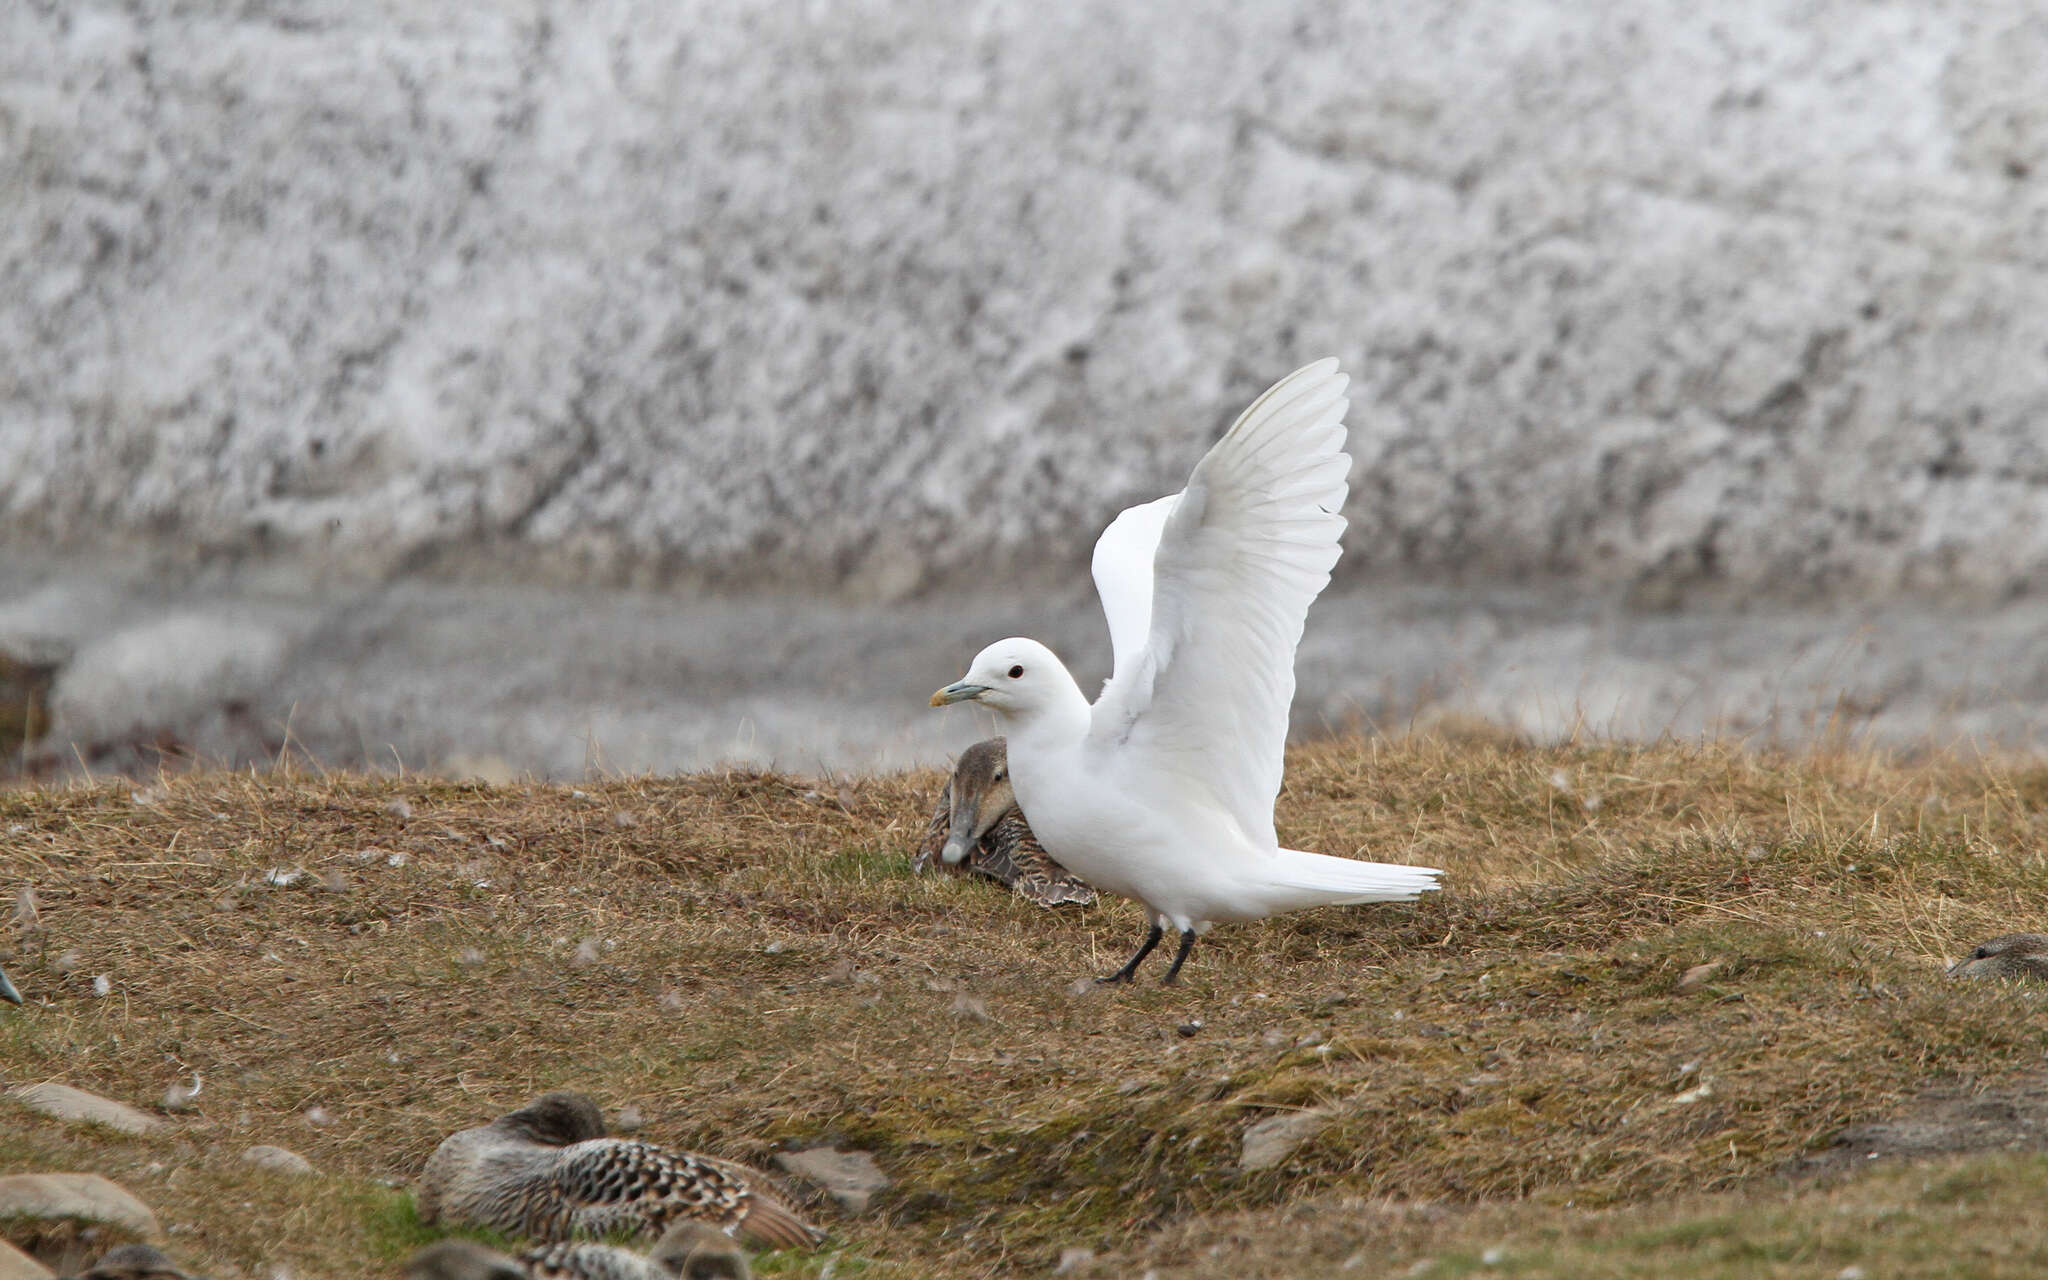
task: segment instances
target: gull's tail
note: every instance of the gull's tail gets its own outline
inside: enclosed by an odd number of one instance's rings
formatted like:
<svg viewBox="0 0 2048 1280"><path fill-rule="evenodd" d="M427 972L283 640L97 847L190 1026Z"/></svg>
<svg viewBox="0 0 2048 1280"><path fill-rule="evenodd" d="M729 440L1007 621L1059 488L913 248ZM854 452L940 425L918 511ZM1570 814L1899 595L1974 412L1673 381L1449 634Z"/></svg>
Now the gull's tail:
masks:
<svg viewBox="0 0 2048 1280"><path fill-rule="evenodd" d="M1285 848L1278 850L1275 861L1262 869L1262 895L1269 913L1295 910L1314 906L1413 900L1424 892L1437 889L1442 872L1434 868L1356 860Z"/></svg>

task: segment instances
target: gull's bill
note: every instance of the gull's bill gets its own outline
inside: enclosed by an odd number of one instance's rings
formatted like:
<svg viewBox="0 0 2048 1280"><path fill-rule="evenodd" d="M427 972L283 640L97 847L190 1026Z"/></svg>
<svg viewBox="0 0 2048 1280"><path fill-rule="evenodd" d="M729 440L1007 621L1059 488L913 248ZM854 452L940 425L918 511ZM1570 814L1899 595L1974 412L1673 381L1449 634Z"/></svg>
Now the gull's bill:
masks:
<svg viewBox="0 0 2048 1280"><path fill-rule="evenodd" d="M987 686L962 681L950 684L934 692L931 696L929 706L940 707L960 702L978 699L989 690Z"/></svg>

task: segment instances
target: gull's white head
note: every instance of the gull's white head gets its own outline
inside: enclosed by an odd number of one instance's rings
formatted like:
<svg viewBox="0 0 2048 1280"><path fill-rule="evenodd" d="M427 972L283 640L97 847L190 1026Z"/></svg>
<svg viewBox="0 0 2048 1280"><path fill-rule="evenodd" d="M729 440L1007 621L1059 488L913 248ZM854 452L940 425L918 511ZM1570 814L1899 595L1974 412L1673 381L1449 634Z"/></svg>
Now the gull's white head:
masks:
<svg viewBox="0 0 2048 1280"><path fill-rule="evenodd" d="M991 644L977 655L966 674L959 680L933 693L930 702L935 707L974 700L1009 718L1021 717L1057 705L1064 696L1072 696L1075 684L1061 662L1045 645L1031 639L1014 637Z"/></svg>

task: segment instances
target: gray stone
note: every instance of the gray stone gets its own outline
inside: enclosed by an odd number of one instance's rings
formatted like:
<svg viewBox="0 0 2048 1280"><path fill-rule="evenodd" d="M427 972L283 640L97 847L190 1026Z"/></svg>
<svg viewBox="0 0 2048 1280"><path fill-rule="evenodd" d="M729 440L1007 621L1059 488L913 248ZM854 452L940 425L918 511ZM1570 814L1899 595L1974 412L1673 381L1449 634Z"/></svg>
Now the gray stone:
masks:
<svg viewBox="0 0 2048 1280"><path fill-rule="evenodd" d="M1723 968L1723 962L1714 961L1701 963L1689 967L1681 976L1677 984L1677 990L1681 992L1696 991Z"/></svg>
<svg viewBox="0 0 2048 1280"><path fill-rule="evenodd" d="M144 1240L160 1240L163 1234L151 1209L120 1185L95 1173L45 1173L0 1176L0 1219L66 1220L107 1225Z"/></svg>
<svg viewBox="0 0 2048 1280"><path fill-rule="evenodd" d="M1320 1133L1333 1119L1324 1109L1313 1109L1270 1116L1251 1125L1243 1134L1240 1167L1246 1171L1257 1171L1276 1167L1294 1150Z"/></svg>
<svg viewBox="0 0 2048 1280"><path fill-rule="evenodd" d="M0 1280L50 1280L54 1273L37 1261L5 1241L0 1239Z"/></svg>
<svg viewBox="0 0 2048 1280"><path fill-rule="evenodd" d="M778 1153L775 1158L778 1165L799 1180L815 1187L830 1196L849 1212L860 1213L866 1210L875 1194L894 1184L867 1153L840 1151L829 1146L800 1151Z"/></svg>
<svg viewBox="0 0 2048 1280"><path fill-rule="evenodd" d="M17 1087L8 1091L7 1096L27 1107L57 1119L80 1123L98 1123L129 1134L146 1134L162 1126L162 1121L133 1107L68 1085L45 1082Z"/></svg>
<svg viewBox="0 0 2048 1280"><path fill-rule="evenodd" d="M309 1176L317 1174L317 1169L303 1156L288 1149L272 1145L254 1145L243 1151L241 1158L244 1162L269 1171L292 1176Z"/></svg>
<svg viewBox="0 0 2048 1280"><path fill-rule="evenodd" d="M1627 587L1654 604L1756 592L2000 597L2048 570L2048 445L2041 434L2048 145L2048 17L2026 1L1676 8L1647 21L1624 0L1360 7L1333 0L1222 3L1189 22L1105 0L1035 10L933 1L820 11L544 1L425 10L313 0L155 11L85 0L0 14L0 114L8 139L0 278L0 531L16 545L89 551L142 545L172 564L234 565L267 579L359 580L422 567L459 579L831 586L869 602L1023 566L1072 568L1117 505L1165 492L1250 394L1302 360L1333 351L1355 371L1355 485L1345 575L1555 576Z"/></svg>

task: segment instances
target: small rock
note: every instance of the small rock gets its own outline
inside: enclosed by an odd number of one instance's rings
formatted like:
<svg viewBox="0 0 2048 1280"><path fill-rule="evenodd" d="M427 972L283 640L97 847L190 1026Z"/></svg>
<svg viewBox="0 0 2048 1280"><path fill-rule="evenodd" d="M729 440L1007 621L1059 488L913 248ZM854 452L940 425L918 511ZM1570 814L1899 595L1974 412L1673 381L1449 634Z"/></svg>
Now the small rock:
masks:
<svg viewBox="0 0 2048 1280"><path fill-rule="evenodd" d="M8 1096L35 1111L66 1122L102 1124L125 1133L144 1134L161 1127L163 1122L133 1107L67 1085L46 1082L18 1087L8 1091Z"/></svg>
<svg viewBox="0 0 2048 1280"><path fill-rule="evenodd" d="M333 1116L324 1106L316 1104L304 1110L303 1118L310 1125L321 1127L333 1124Z"/></svg>
<svg viewBox="0 0 2048 1280"><path fill-rule="evenodd" d="M272 1145L253 1145L242 1152L241 1159L245 1162L267 1171L293 1176L309 1176L317 1174L317 1169L303 1156L288 1149Z"/></svg>
<svg viewBox="0 0 2048 1280"><path fill-rule="evenodd" d="M1700 1101L1713 1096L1714 1091L1711 1083L1704 1082L1697 1086L1674 1095L1671 1100L1674 1105L1683 1105Z"/></svg>
<svg viewBox="0 0 2048 1280"><path fill-rule="evenodd" d="M182 1113L193 1109L193 1100L199 1096L203 1087L203 1081L199 1073L194 1071L190 1085L179 1082L175 1082L166 1089L160 1101L160 1109L170 1113Z"/></svg>
<svg viewBox="0 0 2048 1280"><path fill-rule="evenodd" d="M92 989L96 997L104 998L110 996L112 989L110 977L104 974L94 976L92 983Z"/></svg>
<svg viewBox="0 0 2048 1280"><path fill-rule="evenodd" d="M892 1186L892 1181L865 1152L843 1152L831 1147L820 1147L802 1151L778 1153L775 1158L777 1164L794 1177L824 1191L849 1212L860 1213L866 1210L875 1194Z"/></svg>
<svg viewBox="0 0 2048 1280"><path fill-rule="evenodd" d="M1096 1259L1095 1251L1085 1247L1069 1247L1062 1250L1058 1263L1053 1272L1054 1275L1072 1275L1091 1269Z"/></svg>
<svg viewBox="0 0 2048 1280"><path fill-rule="evenodd" d="M990 1018L985 999L962 992L955 995L951 1005L951 1013L960 1019L977 1022L988 1022Z"/></svg>
<svg viewBox="0 0 2048 1280"><path fill-rule="evenodd" d="M1280 1114L1261 1120L1249 1127L1243 1135L1239 1166L1246 1171L1257 1171L1277 1166L1294 1150L1320 1133L1332 1121L1329 1113L1321 1108Z"/></svg>
<svg viewBox="0 0 2048 1280"><path fill-rule="evenodd" d="M618 1132L629 1133L645 1128L645 1114L637 1104L628 1104L617 1112L613 1126Z"/></svg>
<svg viewBox="0 0 2048 1280"><path fill-rule="evenodd" d="M1191 1038L1198 1034L1204 1024L1198 1019L1179 1025L1176 1029L1176 1033L1183 1038Z"/></svg>
<svg viewBox="0 0 2048 1280"><path fill-rule="evenodd" d="M599 940L595 938L585 938L580 942L569 963L573 968L587 968L598 963L601 953Z"/></svg>
<svg viewBox="0 0 2048 1280"><path fill-rule="evenodd" d="M0 1239L0 1280L49 1280L53 1273L37 1261L5 1241Z"/></svg>
<svg viewBox="0 0 2048 1280"><path fill-rule="evenodd" d="M382 810L385 814L401 821L406 821L411 819L413 815L413 809L409 802L402 798L395 798L384 805Z"/></svg>
<svg viewBox="0 0 2048 1280"><path fill-rule="evenodd" d="M1676 986L1679 991L1695 991L1723 967L1723 962L1716 961L1693 965L1687 969Z"/></svg>
<svg viewBox="0 0 2048 1280"><path fill-rule="evenodd" d="M509 762L495 754L456 754L445 758L442 769L448 776L461 780L473 780L496 786L507 786L517 780L517 773Z"/></svg>
<svg viewBox="0 0 2048 1280"><path fill-rule="evenodd" d="M153 1211L125 1188L95 1173L49 1173L0 1176L0 1220L15 1219L68 1220L106 1225L147 1240L162 1240L162 1231Z"/></svg>
<svg viewBox="0 0 2048 1280"><path fill-rule="evenodd" d="M1492 1246L1483 1251L1480 1259L1482 1264L1490 1267L1499 1265L1506 1259L1506 1250L1499 1246Z"/></svg>
<svg viewBox="0 0 2048 1280"><path fill-rule="evenodd" d="M1836 1273L1836 1280L1866 1280L1867 1274L1866 1269L1859 1265L1852 1264L1844 1267Z"/></svg>
<svg viewBox="0 0 2048 1280"><path fill-rule="evenodd" d="M385 863L388 867L399 868L408 864L411 859L409 854L404 851L392 851L385 859Z"/></svg>
<svg viewBox="0 0 2048 1280"><path fill-rule="evenodd" d="M780 941L776 941L768 944L763 948L764 954L774 955L782 953L785 949L785 945Z"/></svg>
<svg viewBox="0 0 2048 1280"><path fill-rule="evenodd" d="M288 887L298 882L303 876L304 872L293 868L275 867L266 873L263 883L276 887Z"/></svg>
<svg viewBox="0 0 2048 1280"><path fill-rule="evenodd" d="M639 826L639 819L634 813L624 810L619 810L612 813L610 820L613 826L620 829L629 829Z"/></svg>

